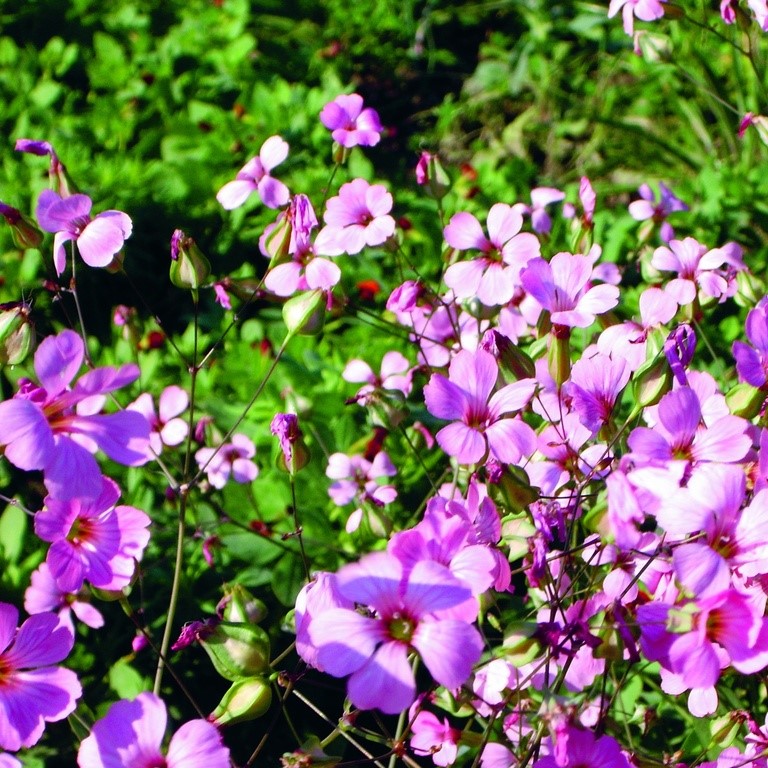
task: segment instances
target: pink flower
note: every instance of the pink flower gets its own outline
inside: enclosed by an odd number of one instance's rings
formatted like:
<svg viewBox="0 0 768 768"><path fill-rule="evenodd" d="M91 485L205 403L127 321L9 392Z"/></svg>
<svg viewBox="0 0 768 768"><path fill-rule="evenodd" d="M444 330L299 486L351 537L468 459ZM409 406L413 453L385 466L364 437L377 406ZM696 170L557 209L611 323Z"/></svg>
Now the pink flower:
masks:
<svg viewBox="0 0 768 768"><path fill-rule="evenodd" d="M62 501L46 496L44 508L35 515L35 533L45 541L52 542L46 561L60 589L74 594L81 589L85 579L101 589L118 590L128 585L133 577L136 560L140 560L149 541L149 516L134 507L123 505L116 506L120 493L117 483L107 478L102 478L102 489L98 496L91 499L78 498Z"/></svg>
<svg viewBox="0 0 768 768"><path fill-rule="evenodd" d="M664 11L663 4L667 0L611 0L608 12L609 19L614 16L622 9L624 31L628 35L632 36L634 31L634 16L643 21L653 21L664 16Z"/></svg>
<svg viewBox="0 0 768 768"><path fill-rule="evenodd" d="M447 719L439 720L433 713L422 710L417 713L411 724L411 734L410 745L416 755L423 756L431 756L434 764L443 767L451 765L456 760L458 749L458 743L461 736L461 731L451 726Z"/></svg>
<svg viewBox="0 0 768 768"><path fill-rule="evenodd" d="M585 290L592 274L594 261L591 257L561 252L553 256L550 263L541 258L533 259L521 273L521 281L525 289L543 308L551 313L552 324L573 327L587 327L593 323L596 315L609 311L618 303L619 291L616 286L605 284L594 286Z"/></svg>
<svg viewBox="0 0 768 768"><path fill-rule="evenodd" d="M217 727L205 720L198 719L187 722L171 737L166 756L160 751L167 724L167 714L165 704L153 693L141 693L133 701L123 700L112 705L105 716L94 724L91 735L82 741L77 758L79 768L188 768L230 768L229 750L223 743Z"/></svg>
<svg viewBox="0 0 768 768"><path fill-rule="evenodd" d="M151 449L148 454L151 459L161 454L164 445L170 447L178 445L187 437L189 426L185 419L177 418L188 406L189 398L185 390L175 385L165 387L159 398L159 415L156 411L152 397L149 393L144 393L132 403L127 406L127 410L141 413L150 425L149 448Z"/></svg>
<svg viewBox="0 0 768 768"><path fill-rule="evenodd" d="M497 202L489 211L487 221L489 237L486 237L478 220L471 213L461 212L454 215L444 230L445 241L456 250L479 250L483 255L479 258L452 264L446 271L444 279L447 286L452 289L457 298L477 297L486 306L502 305L511 300L518 285L520 269L540 254L540 243L533 233L520 233L523 223L521 213L508 205Z"/></svg>
<svg viewBox="0 0 768 768"><path fill-rule="evenodd" d="M596 194L588 177L585 176L580 179L579 197L583 210L583 224L590 229L593 225L593 221L596 204Z"/></svg>
<svg viewBox="0 0 768 768"><path fill-rule="evenodd" d="M621 747L612 737L605 735L597 737L594 733L568 726L558 736L557 742L551 747L551 753L533 763L533 768L566 768L566 766L580 766L591 768L630 768L630 763L621 751ZM558 759L561 754L565 759Z"/></svg>
<svg viewBox="0 0 768 768"><path fill-rule="evenodd" d="M395 233L395 221L389 213L393 204L392 196L383 185L371 185L363 179L359 178L345 184L340 188L339 195L328 200L324 220L327 226L322 229L316 238L315 247L317 252L332 256L347 253L352 255L360 252L364 247L381 245Z"/></svg>
<svg viewBox="0 0 768 768"><path fill-rule="evenodd" d="M543 234L548 234L551 230L552 226L552 222L545 207L565 199L565 193L555 188L543 187L538 187L531 190L531 197L532 205L528 206L523 204L519 204L514 207L531 215L531 224L535 232Z"/></svg>
<svg viewBox="0 0 768 768"><path fill-rule="evenodd" d="M491 396L498 377L498 364L490 353L480 349L473 353L467 350L460 351L451 362L447 379L440 374L434 374L423 391L428 411L438 418L456 420L437 433L436 439L443 450L463 464L471 464L481 461L488 453L502 463L515 463L535 450L536 442L534 431L521 420L504 418L505 414L522 409L534 394L535 382L531 379L524 379L504 387Z"/></svg>
<svg viewBox="0 0 768 768"><path fill-rule="evenodd" d="M10 400L0 403L0 422L3 426L0 444L5 446L5 458L22 470L41 470L50 495L60 500L96 496L101 492L102 480L97 463L91 454L100 449L116 462L132 466L146 463L150 426L140 413L125 411L107 415L98 413L105 400L105 395L134 381L140 375L137 365L127 364L117 369L110 367L97 368L86 373L70 388L70 384L82 365L84 354L83 341L74 331L66 330L56 336L46 338L35 353L34 366L42 387L27 379L21 379L19 392Z"/></svg>
<svg viewBox="0 0 768 768"><path fill-rule="evenodd" d="M674 236L674 231L666 220L671 213L690 210L688 206L678 198L674 194L666 185L659 182L660 201L656 203L655 196L649 185L645 184L641 185L638 191L641 199L630 203L628 211L636 221L652 220L655 224L661 224L661 240L667 244Z"/></svg>
<svg viewBox="0 0 768 768"><path fill-rule="evenodd" d="M97 629L104 625L104 619L101 613L87 601L88 596L85 590L81 590L76 593L72 593L61 589L53 576L47 563L43 562L32 574L31 583L25 592L24 601L24 608L30 614L37 614L56 611L62 624L74 635L74 624L72 618L72 614L89 627Z"/></svg>
<svg viewBox="0 0 768 768"><path fill-rule="evenodd" d="M350 148L358 145L363 146L374 146L379 142L382 128L377 112L371 108L363 108L363 98L357 94L348 95L340 95L323 107L320 116L320 120L325 127L332 131L332 139L343 147Z"/></svg>
<svg viewBox="0 0 768 768"><path fill-rule="evenodd" d="M357 563L343 567L337 574L338 590L342 597L373 609L374 613L363 615L352 609L332 608L316 615L308 628L311 640L318 650L318 663L325 671L336 677L350 676L346 692L354 705L362 709L377 708L388 714L399 713L412 703L416 694L416 684L407 655L413 650L418 652L432 676L439 684L451 689L458 688L467 680L482 651L483 643L478 631L470 624L456 619L442 619L439 614L464 602L470 597L470 590L456 580L445 567L431 561L418 562L404 579L402 565L397 559L385 553L372 553Z"/></svg>
<svg viewBox="0 0 768 768"><path fill-rule="evenodd" d="M666 285L665 289L681 306L693 303L699 289L706 296L719 298L728 292L728 281L718 270L730 259L725 247L710 250L690 236L683 240L670 240L669 247L663 246L656 249L652 261L652 266L659 270L676 272L678 276Z"/></svg>
<svg viewBox="0 0 768 768"><path fill-rule="evenodd" d="M57 616L52 613L42 613L31 616L17 629L19 615L16 607L6 603L0 603L0 726L0 748L13 751L36 744L43 732L46 722L57 722L73 712L82 689L74 672L54 665L68 655L74 645L74 635L65 627L60 625Z"/></svg>
<svg viewBox="0 0 768 768"><path fill-rule="evenodd" d="M198 450L194 456L201 470L205 471L212 486L219 489L224 487L231 476L236 483L249 483L258 476L258 467L251 459L255 456L256 450L252 441L243 434L237 433L232 436L231 443L225 443L215 447L205 447Z"/></svg>
<svg viewBox="0 0 768 768"><path fill-rule="evenodd" d="M584 356L573 365L568 391L573 400L573 406L582 424L595 433L601 428L610 422L616 402L629 380L631 373L625 361L620 357L612 358L599 352L591 357Z"/></svg>
<svg viewBox="0 0 768 768"><path fill-rule="evenodd" d="M51 190L44 190L39 196L36 211L36 216L41 229L55 234L53 251L55 268L58 275L62 274L66 265L66 255L64 243L72 240L76 241L81 257L86 264L93 267L108 267L124 245L124 241L130 237L132 232L132 222L129 216L121 211L111 210L103 212L92 218L90 214L92 202L88 195L78 194L63 198Z"/></svg>
<svg viewBox="0 0 768 768"><path fill-rule="evenodd" d="M357 391L355 398L359 401L379 388L400 391L406 397L410 394L412 383L412 372L409 361L400 353L396 351L390 351L385 354L382 360L380 372L378 376L374 373L370 366L362 360L355 359L348 362L342 374L344 381L366 384Z"/></svg>
<svg viewBox="0 0 768 768"><path fill-rule="evenodd" d="M271 171L287 158L289 145L279 136L272 136L265 141L256 157L251 158L238 173L235 180L224 185L217 194L217 200L228 211L242 206L255 190L264 204L270 208L278 208L288 203L290 194L288 188L281 182L270 175Z"/></svg>

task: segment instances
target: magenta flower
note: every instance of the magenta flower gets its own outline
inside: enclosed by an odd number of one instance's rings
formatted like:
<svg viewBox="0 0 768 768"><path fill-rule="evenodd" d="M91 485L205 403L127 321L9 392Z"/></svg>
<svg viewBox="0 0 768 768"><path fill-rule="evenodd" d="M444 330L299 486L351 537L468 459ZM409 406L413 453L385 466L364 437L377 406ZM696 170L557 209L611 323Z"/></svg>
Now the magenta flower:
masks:
<svg viewBox="0 0 768 768"><path fill-rule="evenodd" d="M573 408L578 414L581 423L594 433L610 421L616 402L629 380L631 373L626 361L620 357L612 358L599 352L591 357L583 357L573 365L568 391L573 400Z"/></svg>
<svg viewBox="0 0 768 768"><path fill-rule="evenodd" d="M748 422L738 417L728 415L723 416L707 427L702 423L702 406L694 390L686 386L669 392L661 400L658 406L658 421L653 428L636 427L628 437L628 444L634 459L638 464L666 465L675 461L728 463L741 461L751 446Z"/></svg>
<svg viewBox="0 0 768 768"><path fill-rule="evenodd" d="M66 265L66 254L64 243L75 240L79 252L85 263L93 267L108 267L123 248L125 240L132 235L132 222L129 216L121 211L109 210L91 217L92 200L87 195L77 194L63 198L51 190L44 190L39 196L36 211L36 216L40 226L44 231L55 233L53 251L55 268L58 275L62 274Z"/></svg>
<svg viewBox="0 0 768 768"><path fill-rule="evenodd" d="M411 734L410 745L416 755L421 756L431 756L432 760L435 765L443 767L451 765L456 759L461 731L451 726L446 718L439 720L433 713L422 710L417 713L411 724Z"/></svg>
<svg viewBox="0 0 768 768"><path fill-rule="evenodd" d="M526 291L546 310L550 311L552 324L573 327L587 327L593 323L596 315L609 311L618 304L619 292L617 286L605 284L597 285L586 289L593 270L593 261L592 257L561 252L553 256L550 263L541 258L533 259L521 273L521 281Z"/></svg>
<svg viewBox="0 0 768 768"><path fill-rule="evenodd" d="M343 147L350 148L358 145L363 146L374 146L379 142L382 128L377 112L371 108L363 108L363 98L357 94L348 95L340 95L323 107L320 116L320 120L325 127L332 131L332 139Z"/></svg>
<svg viewBox="0 0 768 768"><path fill-rule="evenodd" d="M31 583L25 592L24 601L24 608L30 615L56 611L61 622L74 635L74 624L72 618L72 614L89 627L97 629L104 625L104 619L101 613L92 605L88 601L88 596L85 590L73 593L61 589L53 576L47 563L43 562L31 575Z"/></svg>
<svg viewBox="0 0 768 768"><path fill-rule="evenodd" d="M92 454L99 448L117 463L134 466L146 462L150 426L141 414L127 411L111 414L99 414L105 395L134 381L140 373L137 365L127 364L117 369L110 367L97 368L86 373L70 388L70 384L82 365L84 354L83 340L73 331L66 330L56 336L46 338L35 353L34 364L41 386L27 379L21 379L19 392L10 400L0 403L0 422L3 426L0 444L5 446L5 458L22 470L42 470L46 486L51 496L61 500L99 495L102 487L101 472Z"/></svg>
<svg viewBox="0 0 768 768"><path fill-rule="evenodd" d="M385 553L372 553L355 564L346 566L337 573L337 587L342 597L376 611L368 616L346 608L332 608L316 615L308 628L311 640L318 650L318 663L325 671L336 677L351 675L347 688L348 696L354 705L362 709L377 708L388 714L398 713L410 706L416 696L416 683L408 659L410 651L417 651L433 678L448 689L458 688L466 681L482 652L483 642L478 632L471 624L455 619L441 619L439 613L469 600L470 590L455 579L445 567L431 561L417 562L407 577L403 578L403 567L397 559Z"/></svg>
<svg viewBox="0 0 768 768"><path fill-rule="evenodd" d="M733 355L736 361L737 372L740 380L758 388L763 387L768 380L768 298L763 298L754 309L748 313L746 321L746 334L752 346L740 341L734 341L733 346Z"/></svg>
<svg viewBox="0 0 768 768"><path fill-rule="evenodd" d="M582 220L584 225L590 229L593 225L593 221L596 204L596 194L588 177L584 176L580 179L579 197L583 210L583 215Z"/></svg>
<svg viewBox="0 0 768 768"><path fill-rule="evenodd" d="M112 705L105 716L94 724L91 735L82 741L77 758L79 768L217 768L230 768L229 750L223 743L218 729L206 720L198 719L187 722L172 737L165 756L161 750L167 724L167 713L165 705L156 695L147 692L139 694L133 701L123 700Z"/></svg>
<svg viewBox="0 0 768 768"><path fill-rule="evenodd" d="M624 32L628 35L632 36L634 31L634 16L643 21L654 21L664 16L664 9L663 4L667 0L611 0L608 12L608 17L611 18L617 14L619 10L622 10Z"/></svg>
<svg viewBox="0 0 768 768"><path fill-rule="evenodd" d="M264 205L270 208L279 208L288 203L290 194L288 188L281 182L270 175L271 171L287 158L289 146L280 136L272 136L263 143L258 156L251 158L237 174L236 179L224 185L217 194L217 200L228 211L242 206L253 192L257 192Z"/></svg>
<svg viewBox="0 0 768 768"><path fill-rule="evenodd" d="M165 388L160 396L158 404L158 411L156 411L152 396L148 393L144 393L132 403L127 406L127 410L141 413L150 425L149 448L149 457L153 458L161 453L164 446L177 446L187 437L189 426L186 420L178 417L188 407L189 397L184 389L175 385L171 385Z"/></svg>
<svg viewBox="0 0 768 768"><path fill-rule="evenodd" d="M669 215L675 212L688 211L689 207L675 195L664 183L660 181L659 185L660 199L657 204L653 191L648 184L642 184L638 191L641 199L630 203L628 210L631 216L637 221L652 220L654 224L661 224L661 230L660 235L663 242L668 243L674 236L674 230L666 220Z"/></svg>
<svg viewBox="0 0 768 768"><path fill-rule="evenodd" d="M258 476L258 467L252 459L255 455L256 449L253 443L246 435L238 433L232 436L231 443L222 444L216 447L205 447L198 450L194 455L199 467L207 473L210 484L215 488L223 488L231 477L238 483L249 483Z"/></svg>
<svg viewBox="0 0 768 768"><path fill-rule="evenodd" d="M689 237L682 240L670 240L669 247L663 246L656 249L652 261L652 266L659 270L676 272L678 276L666 285L665 289L681 306L693 303L699 289L706 296L717 298L725 295L728 290L728 280L718 270L730 260L725 247L710 250L693 238Z"/></svg>
<svg viewBox="0 0 768 768"><path fill-rule="evenodd" d="M540 243L533 233L520 233L523 221L521 213L509 205L497 203L490 210L487 217L488 237L483 233L481 225L474 215L464 212L456 213L444 230L445 241L456 250L477 250L483 254L478 258L453 264L446 270L444 279L447 286L452 289L457 298L477 297L486 306L502 305L511 300L519 283L519 271L532 259L540 255Z"/></svg>
<svg viewBox="0 0 768 768"><path fill-rule="evenodd" d="M504 418L505 415L523 408L534 394L535 382L531 379L524 379L504 387L491 396L498 377L498 364L490 353L479 348L475 353L463 349L455 356L449 367L449 378L434 373L424 391L428 411L437 418L456 420L438 432L436 438L442 449L450 456L455 456L460 464L472 464L481 461L488 454L503 463L516 463L522 456L532 453L536 446L535 432L522 420Z"/></svg>
<svg viewBox="0 0 768 768"><path fill-rule="evenodd" d="M563 766L581 766L591 768L630 768L630 763L621 751L621 747L612 737L605 735L597 737L594 733L568 726L558 736L558 742L552 746L551 753L539 759L533 764L533 768L563 768ZM559 759L560 755L567 759Z"/></svg>
<svg viewBox="0 0 768 768"><path fill-rule="evenodd" d="M514 207L524 211L531 216L531 225L535 232L542 234L547 234L551 231L552 225L551 219L546 209L547 206L561 201L565 199L565 193L555 188L543 187L539 187L531 190L531 206L520 204Z"/></svg>
<svg viewBox="0 0 768 768"><path fill-rule="evenodd" d="M59 588L67 592L75 593L82 589L84 579L101 589L118 590L128 585L133 577L136 560L140 560L149 541L149 517L143 512L133 507L122 505L116 506L120 493L117 483L107 478L102 478L102 488L99 495L92 499L75 498L63 502L49 496L45 500L45 507L35 515L35 533L45 541L52 542L46 560Z"/></svg>
<svg viewBox="0 0 768 768"><path fill-rule="evenodd" d="M410 394L412 383L412 371L409 361L400 353L396 351L391 351L386 353L382 359L379 375L376 375L367 363L359 359L354 359L348 362L342 374L342 378L346 381L354 383L365 383L355 395L355 399L359 402L378 389L398 390L406 397Z"/></svg>
<svg viewBox="0 0 768 768"><path fill-rule="evenodd" d="M352 255L360 252L364 247L380 245L393 235L395 230L395 220L390 214L393 203L392 197L383 185L371 185L363 179L359 178L345 184L340 188L339 195L328 200L324 217L326 225L317 236L314 247L317 252L332 256L347 253Z"/></svg>
<svg viewBox="0 0 768 768"><path fill-rule="evenodd" d="M68 716L74 709L82 691L75 672L54 665L68 655L74 645L74 636L66 627L59 625L58 617L52 613L43 613L31 616L17 629L19 616L16 607L6 603L0 603L0 726L0 748L12 751L35 745L42 735L46 722L56 722Z"/></svg>

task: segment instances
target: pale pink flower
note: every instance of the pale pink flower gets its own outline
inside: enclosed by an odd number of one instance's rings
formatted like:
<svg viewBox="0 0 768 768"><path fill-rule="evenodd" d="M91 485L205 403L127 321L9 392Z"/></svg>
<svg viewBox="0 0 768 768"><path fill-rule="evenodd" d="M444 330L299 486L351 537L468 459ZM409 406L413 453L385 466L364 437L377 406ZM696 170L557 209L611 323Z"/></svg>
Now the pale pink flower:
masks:
<svg viewBox="0 0 768 768"><path fill-rule="evenodd" d="M337 196L328 200L324 217L326 225L317 236L315 243L316 252L332 256L347 253L351 255L359 253L364 247L382 245L395 233L395 220L390 214L393 203L392 196L383 185L372 185L362 178L358 178L341 186Z"/></svg>
<svg viewBox="0 0 768 768"><path fill-rule="evenodd" d="M608 12L608 18L613 17L622 9L623 23L624 30L627 35L632 36L634 31L634 16L643 21L654 21L664 16L664 9L663 4L667 0L611 0Z"/></svg>
<svg viewBox="0 0 768 768"><path fill-rule="evenodd" d="M187 436L189 429L188 421L177 417L187 409L189 402L189 397L184 389L175 385L171 385L165 388L161 394L158 403L158 411L156 411L152 396L148 393L144 393L126 408L130 411L135 411L142 414L150 425L149 448L150 446L149 458L153 458L162 452L164 446L174 447L180 444Z"/></svg>
<svg viewBox="0 0 768 768"><path fill-rule="evenodd" d="M122 700L112 705L105 716L95 723L89 736L82 741L77 757L78 768L199 768L230 768L229 749L224 745L217 727L206 720L196 719L183 724L172 737L165 756L161 750L167 724L167 711L164 703L154 693L140 693L134 700Z"/></svg>
<svg viewBox="0 0 768 768"><path fill-rule="evenodd" d="M350 148L358 145L363 146L374 146L379 142L382 128L377 112L371 108L363 108L363 98L358 94L338 95L332 102L325 105L320 115L320 120L325 127L332 131L332 138L343 147Z"/></svg>
<svg viewBox="0 0 768 768"><path fill-rule="evenodd" d="M219 489L223 488L231 477L236 483L249 483L258 476L258 467L252 459L255 455L256 449L252 441L245 434L237 433L231 436L231 442L222 444L216 447L208 447L200 448L195 454L195 458L201 470L206 472L210 483L213 487Z"/></svg>
<svg viewBox="0 0 768 768"><path fill-rule="evenodd" d="M224 185L217 194L217 200L228 211L242 206L255 190L264 204L270 208L278 208L288 203L290 194L288 189L283 183L271 176L271 171L287 158L289 145L279 136L272 136L266 140L259 151L259 155L250 159L237 174L236 179Z"/></svg>

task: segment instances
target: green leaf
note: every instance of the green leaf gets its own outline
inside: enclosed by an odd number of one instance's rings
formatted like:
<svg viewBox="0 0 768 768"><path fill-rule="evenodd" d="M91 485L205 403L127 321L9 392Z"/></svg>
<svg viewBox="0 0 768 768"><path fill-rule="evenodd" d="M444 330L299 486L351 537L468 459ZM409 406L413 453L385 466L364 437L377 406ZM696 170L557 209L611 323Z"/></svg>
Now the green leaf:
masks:
<svg viewBox="0 0 768 768"><path fill-rule="evenodd" d="M27 527L27 515L18 507L10 504L0 517L0 548L5 563L16 563L21 553Z"/></svg>
<svg viewBox="0 0 768 768"><path fill-rule="evenodd" d="M134 669L126 659L119 659L110 669L108 673L108 683L110 687L120 698L127 699L135 698L139 694L149 689L149 680L142 677L140 673Z"/></svg>

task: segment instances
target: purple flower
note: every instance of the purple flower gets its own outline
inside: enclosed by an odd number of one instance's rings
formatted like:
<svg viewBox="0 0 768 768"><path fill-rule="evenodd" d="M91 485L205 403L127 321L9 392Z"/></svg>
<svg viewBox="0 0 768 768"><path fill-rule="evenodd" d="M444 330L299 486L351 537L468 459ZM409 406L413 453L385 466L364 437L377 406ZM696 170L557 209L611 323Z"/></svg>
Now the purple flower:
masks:
<svg viewBox="0 0 768 768"><path fill-rule="evenodd" d="M62 624L74 635L74 625L71 614L73 614L81 621L89 627L97 629L104 625L104 619L101 613L87 601L88 596L85 590L81 590L76 593L72 593L61 589L53 576L47 563L43 562L31 575L31 583L25 592L24 601L24 607L28 614L37 614L56 611Z"/></svg>
<svg viewBox="0 0 768 768"><path fill-rule="evenodd" d="M550 263L541 258L532 259L521 273L521 281L525 289L543 308L551 313L551 322L556 325L574 327L587 327L593 323L596 315L609 311L618 303L619 291L616 286L605 284L594 286L585 290L592 274L593 266L593 259L587 256L561 252L553 256Z"/></svg>
<svg viewBox="0 0 768 768"><path fill-rule="evenodd" d="M453 291L457 298L477 297L486 306L502 305L511 300L519 283L520 270L534 258L540 256L540 243L532 233L521 233L522 219L521 213L509 205L497 203L490 209L487 219L489 237L486 237L478 220L471 213L461 212L454 215L444 230L445 241L456 250L478 250L483 254L480 258L454 263L445 271L445 282Z"/></svg>
<svg viewBox="0 0 768 768"><path fill-rule="evenodd" d="M63 198L51 190L44 190L39 196L36 211L36 216L40 226L44 231L55 233L53 252L55 269L58 275L62 274L66 265L66 255L64 243L74 240L77 244L79 252L86 264L93 267L106 267L110 265L132 233L132 222L129 216L121 211L109 210L91 217L92 200L82 193Z"/></svg>
<svg viewBox="0 0 768 768"><path fill-rule="evenodd" d="M50 156L49 179L53 187L57 189L62 198L68 197L76 191L67 173L65 166L60 160L52 145L46 141L26 139L18 139L15 144L15 150L37 156Z"/></svg>
<svg viewBox="0 0 768 768"><path fill-rule="evenodd" d="M733 346L733 354L736 361L736 367L740 380L758 388L764 386L768 380L768 298L764 298L748 313L746 321L746 334L753 347L741 341L734 341Z"/></svg>
<svg viewBox="0 0 768 768"><path fill-rule="evenodd" d="M625 360L621 358L612 358L599 352L591 357L583 357L573 365L568 393L573 397L573 406L582 424L595 433L610 421L616 401L627 384L631 373Z"/></svg>
<svg viewBox="0 0 768 768"><path fill-rule="evenodd" d="M667 0L611 0L608 12L608 17L610 18L617 14L622 8L624 32L628 35L632 36L634 31L634 16L643 21L652 21L664 16L664 9L663 4Z"/></svg>
<svg viewBox="0 0 768 768"><path fill-rule="evenodd" d="M664 183L659 182L660 199L657 204L652 188L646 184L641 185L638 191L641 199L630 203L628 211L636 221L652 220L655 224L662 224L661 237L666 244L674 237L674 230L665 220L671 213L690 210L688 206L675 195Z"/></svg>
<svg viewBox="0 0 768 768"><path fill-rule="evenodd" d="M663 349L671 370L678 383L683 386L687 385L686 368L691 362L695 352L697 340L695 332L689 324L684 323L677 326L666 338Z"/></svg>
<svg viewBox="0 0 768 768"><path fill-rule="evenodd" d="M104 718L95 723L90 736L82 741L77 758L78 768L179 768L230 768L229 750L223 743L218 729L206 720L198 719L187 722L171 737L166 756L162 753L161 748L167 724L167 713L165 705L156 695L147 692L139 694L133 701L123 700L112 705Z"/></svg>
<svg viewBox="0 0 768 768"><path fill-rule="evenodd" d="M146 463L150 426L141 414L127 411L111 414L99 414L105 395L134 381L140 373L137 365L127 364L117 369L110 367L97 368L86 373L70 389L69 385L82 365L84 354L83 340L73 331L66 330L43 341L35 354L34 365L41 387L26 379L21 379L19 392L10 400L0 403L0 422L3 426L0 444L5 446L5 458L22 470L42 470L46 486L51 496L63 501L77 497L93 498L101 492L102 480L97 463L91 454L100 449L116 462L132 466Z"/></svg>
<svg viewBox="0 0 768 768"><path fill-rule="evenodd" d="M257 451L252 441L246 435L237 433L233 435L230 443L222 444L216 447L205 447L198 450L194 456L201 470L205 471L212 486L219 489L224 487L231 476L236 483L249 483L258 476L258 466L251 460Z"/></svg>
<svg viewBox="0 0 768 768"><path fill-rule="evenodd" d="M534 188L531 192L531 197L532 205L528 206L523 204L518 204L517 208L524 211L531 216L531 223L535 232L542 234L547 234L551 231L552 223L545 206L564 200L565 193L555 188L544 187Z"/></svg>
<svg viewBox="0 0 768 768"><path fill-rule="evenodd" d="M290 194L288 188L281 182L270 175L271 171L287 158L289 146L281 137L276 135L269 138L263 143L258 156L251 158L238 173L235 180L224 185L217 194L217 200L228 211L242 206L253 192L257 192L263 203L270 208L279 208L288 203Z"/></svg>
<svg viewBox="0 0 768 768"><path fill-rule="evenodd" d="M498 364L490 353L479 348L475 353L463 349L456 355L449 367L449 378L434 373L424 391L428 411L437 418L456 420L438 432L436 438L439 444L448 455L455 456L460 464L471 464L481 461L488 453L502 463L515 463L535 450L536 440L533 430L521 420L503 418L506 414L522 409L534 394L535 382L531 379L524 379L504 387L491 396L498 377Z"/></svg>
<svg viewBox="0 0 768 768"><path fill-rule="evenodd" d="M150 425L149 447L148 458L153 458L161 453L164 445L170 447L179 445L187 436L190 427L186 420L178 417L188 407L189 398L185 390L175 385L171 385L165 388L161 394L158 402L159 414L156 410L152 397L149 393L144 393L132 403L127 406L127 410L141 413Z"/></svg>
<svg viewBox="0 0 768 768"><path fill-rule="evenodd" d="M389 213L393 204L392 196L383 185L371 185L363 179L358 178L345 184L340 188L339 195L328 200L324 217L326 225L319 233L315 242L315 248L317 252L332 256L344 253L357 254L366 246L382 245L395 232L395 221Z"/></svg>
<svg viewBox="0 0 768 768"><path fill-rule="evenodd" d="M57 616L52 613L42 613L31 616L17 629L19 615L16 607L6 603L0 603L0 725L0 748L13 751L36 744L43 732L46 722L60 721L74 711L77 700L83 691L74 672L54 665L68 655L74 645L74 636L65 626L61 626Z"/></svg>
<svg viewBox="0 0 768 768"><path fill-rule="evenodd" d="M48 496L45 500L45 507L35 515L35 532L42 540L52 542L46 560L59 588L67 592L75 593L81 589L85 579L101 589L118 590L128 585L133 577L136 560L140 560L149 540L149 517L143 512L133 507L122 505L116 506L120 493L117 483L107 478L102 478L101 493L94 499L73 498L62 502Z"/></svg>
<svg viewBox="0 0 768 768"><path fill-rule="evenodd" d="M318 648L317 662L328 673L337 677L351 675L347 688L348 696L354 705L362 709L377 708L388 714L400 713L413 702L416 694L416 683L407 657L411 650L416 650L434 679L446 688L456 689L466 681L482 652L483 642L477 630L470 624L459 620L441 618L440 613L463 603L471 596L470 591L443 566L431 561L419 561L404 578L402 563L387 553L372 553L357 563L343 567L336 575L338 590L343 598L373 609L374 613L366 615L344 608L331 608L313 617L309 627L310 640Z"/></svg>
<svg viewBox="0 0 768 768"><path fill-rule="evenodd" d="M324 106L320 115L320 120L325 127L332 131L332 138L340 145L347 148L358 146L374 146L379 142L382 128L377 112L371 108L363 108L363 98L357 94L348 95L340 95L333 101Z"/></svg>
<svg viewBox="0 0 768 768"><path fill-rule="evenodd" d="M539 759L533 764L533 768L563 768L563 766L587 766L591 768L630 768L630 763L621 751L621 747L612 737L605 735L597 737L594 733L568 726L558 736L559 743L551 745L551 753ZM565 761L559 758L559 753L565 757Z"/></svg>

